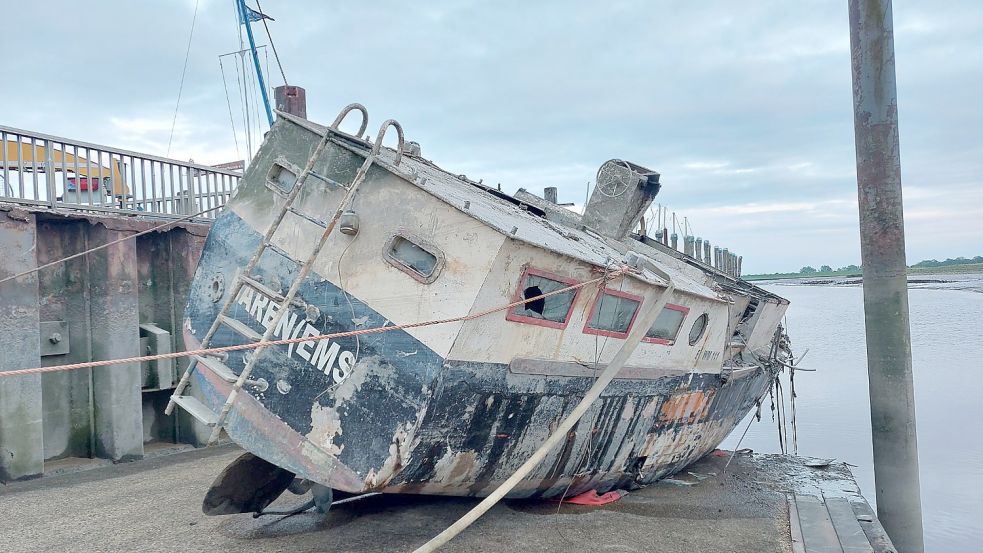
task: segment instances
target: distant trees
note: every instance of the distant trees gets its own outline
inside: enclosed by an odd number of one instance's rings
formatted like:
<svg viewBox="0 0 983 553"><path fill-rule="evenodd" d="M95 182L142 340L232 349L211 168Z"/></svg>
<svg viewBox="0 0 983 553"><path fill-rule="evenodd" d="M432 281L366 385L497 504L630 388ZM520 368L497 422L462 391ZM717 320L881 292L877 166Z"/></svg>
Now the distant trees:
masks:
<svg viewBox="0 0 983 553"><path fill-rule="evenodd" d="M947 259L943 261L932 259L919 262L910 267L930 268L956 265L977 264L983 264L983 256L977 256L972 258L960 257ZM854 264L848 265L834 269L829 265L823 263L818 270L811 266L804 266L798 272L798 274L808 275L815 274L827 274L840 273L849 274L862 272L862 267Z"/></svg>
<svg viewBox="0 0 983 553"><path fill-rule="evenodd" d="M833 269L829 264L823 264L817 269L812 266L804 266L798 272L751 275L743 275L745 279L754 280L767 277L776 278L789 278L798 275L823 276L837 276L858 275L862 273L862 266L852 264ZM983 256L976 256L971 258L961 257L945 259L944 261L933 259L921 261L910 266L914 268L932 268L956 265L983 264Z"/></svg>
<svg viewBox="0 0 983 553"><path fill-rule="evenodd" d="M921 261L911 266L914 267L938 267L956 265L974 264L983 263L983 256L977 256L972 258L959 257L957 258L950 258L943 261L939 261L934 259Z"/></svg>

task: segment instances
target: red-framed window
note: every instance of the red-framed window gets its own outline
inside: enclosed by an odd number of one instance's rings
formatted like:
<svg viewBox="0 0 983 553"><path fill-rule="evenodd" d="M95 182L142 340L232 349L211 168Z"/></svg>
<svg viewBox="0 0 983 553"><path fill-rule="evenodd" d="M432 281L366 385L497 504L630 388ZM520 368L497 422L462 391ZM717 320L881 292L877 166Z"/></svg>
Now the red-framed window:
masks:
<svg viewBox="0 0 983 553"><path fill-rule="evenodd" d="M587 322L584 328L584 333L617 338L626 338L637 315L643 300L642 296L611 289L602 289L596 296Z"/></svg>
<svg viewBox="0 0 983 553"><path fill-rule="evenodd" d="M674 344L676 340L681 327L690 309L684 306L672 304L666 304L666 305L643 339L644 342L668 345Z"/></svg>
<svg viewBox="0 0 983 553"><path fill-rule="evenodd" d="M581 289L580 288L555 294L516 306L507 312L506 320L561 329L565 329L571 317L574 305ZM535 297L580 283L573 279L538 269L528 267L524 271L513 297L513 302Z"/></svg>

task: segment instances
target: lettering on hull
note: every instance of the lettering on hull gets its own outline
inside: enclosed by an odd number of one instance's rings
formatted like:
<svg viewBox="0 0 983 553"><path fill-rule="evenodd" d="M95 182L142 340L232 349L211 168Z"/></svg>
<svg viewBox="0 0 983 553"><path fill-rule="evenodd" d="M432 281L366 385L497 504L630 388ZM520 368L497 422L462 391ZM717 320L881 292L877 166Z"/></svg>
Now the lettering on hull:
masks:
<svg viewBox="0 0 983 553"><path fill-rule="evenodd" d="M356 360L355 355L352 351L343 348L336 342L326 339L317 341L306 341L287 345L287 357L295 357L316 368L332 380L333 384L339 384L350 376ZM253 320L268 330L276 317L279 307L276 301L248 287L243 287L237 298L237 303L243 306ZM274 331L273 339L291 339L303 337L312 337L326 333L323 329L319 328L307 320L307 315L303 310L291 309L288 313L281 318Z"/></svg>

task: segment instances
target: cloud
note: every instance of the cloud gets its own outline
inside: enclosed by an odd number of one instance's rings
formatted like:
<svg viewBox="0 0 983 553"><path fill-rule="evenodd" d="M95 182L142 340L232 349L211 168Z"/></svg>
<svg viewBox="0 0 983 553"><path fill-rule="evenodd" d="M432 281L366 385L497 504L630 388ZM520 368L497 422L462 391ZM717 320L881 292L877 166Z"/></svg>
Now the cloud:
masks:
<svg viewBox="0 0 983 553"><path fill-rule="evenodd" d="M587 184L606 159L624 158L661 172L663 188L656 201L670 206L701 235L744 255L748 271L778 271L819 264L842 265L859 262L853 123L847 9L825 1L732 3L721 0L695 3L630 1L485 3L476 1L337 3L299 1L263 4L276 21L269 24L289 81L308 88L308 115L315 121L330 122L342 106L358 100L370 109L370 130L389 117L397 118L426 155L449 170L501 185L507 191L558 186L560 200L583 203ZM0 95L0 123L162 155L167 147L194 4L191 0L90 3L80 12L73 1L5 5L5 44L29 45L30 54L8 59ZM975 97L983 87L983 3L955 0L944 7L901 2L894 5L903 178L907 213L909 258L979 255L983 220L975 206L983 204L983 113ZM246 147L243 104L249 109L254 149L264 130L255 99L243 102L234 58L224 58L225 82L217 58L240 47L238 28L230 2L202 0L171 148L171 156L214 163L235 159ZM282 83L273 58L262 56L270 85ZM258 43L267 43L262 26L256 26Z"/></svg>

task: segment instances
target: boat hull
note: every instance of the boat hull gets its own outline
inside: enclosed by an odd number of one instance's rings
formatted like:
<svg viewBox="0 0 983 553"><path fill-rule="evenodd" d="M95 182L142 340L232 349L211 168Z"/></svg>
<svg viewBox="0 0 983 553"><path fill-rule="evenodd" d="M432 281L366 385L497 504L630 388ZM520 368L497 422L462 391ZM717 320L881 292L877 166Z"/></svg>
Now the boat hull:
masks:
<svg viewBox="0 0 983 553"><path fill-rule="evenodd" d="M346 492L381 492L484 496L509 477L540 445L595 381L590 375L570 376L563 363L542 359L503 364L445 358L402 329L364 337L266 348L250 377L264 380L266 388L245 387L224 427L232 439L247 450L300 476ZM663 371L651 366L648 378L617 378L568 435L566 441L510 493L509 497L547 497L592 489L629 488L648 483L687 466L716 447L767 391L773 375L759 367L737 370L724 382L719 373ZM245 266L261 237L231 210L217 219L203 253L186 311L185 338L189 347L196 347L218 313L238 268ZM393 324L358 298L348 295L328 278L312 272L303 282L299 295L306 303L293 307L275 337L294 337ZM229 315L261 334L270 320L271 299L250 291L237 299ZM267 251L252 274L271 288L284 288L296 265ZM194 372L196 393L218 412L232 386L208 368ZM212 347L243 342L241 337L225 328L211 339ZM233 352L222 362L238 374L246 362L242 352Z"/></svg>

